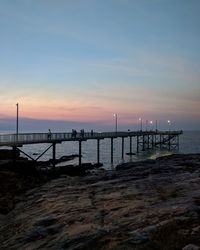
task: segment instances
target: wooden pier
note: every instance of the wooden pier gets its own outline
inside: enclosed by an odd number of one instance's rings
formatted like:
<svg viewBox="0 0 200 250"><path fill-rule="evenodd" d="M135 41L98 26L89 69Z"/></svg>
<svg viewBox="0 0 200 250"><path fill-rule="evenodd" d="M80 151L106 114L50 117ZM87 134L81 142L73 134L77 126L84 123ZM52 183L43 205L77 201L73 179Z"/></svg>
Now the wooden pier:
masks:
<svg viewBox="0 0 200 250"><path fill-rule="evenodd" d="M79 142L79 165L81 165L81 161L82 143L87 140L97 140L97 164L100 164L100 141L104 139L109 138L111 142L110 147L111 163L113 163L113 146L115 138L121 138L122 142L121 157L124 158L124 139L128 137L129 138L130 150L127 154L136 154L133 152L132 143L133 139L136 139L136 152L150 150L156 148L161 148L165 147L169 150L174 149L179 147L179 137L182 133L182 131L161 131L157 130L155 131L145 131L111 132L95 132L75 133L77 134L69 133L31 133L9 134L0 134L0 147L5 146L12 147L13 151L13 162L17 161L16 160L16 150L18 150L25 155L30 159L34 161L38 161L51 147L52 149L52 157L53 167L55 167L56 155L56 144L61 143L65 141L75 141ZM28 144L38 144L41 143L45 143L50 144L41 155L40 155L35 159L26 153L21 149L23 145Z"/></svg>

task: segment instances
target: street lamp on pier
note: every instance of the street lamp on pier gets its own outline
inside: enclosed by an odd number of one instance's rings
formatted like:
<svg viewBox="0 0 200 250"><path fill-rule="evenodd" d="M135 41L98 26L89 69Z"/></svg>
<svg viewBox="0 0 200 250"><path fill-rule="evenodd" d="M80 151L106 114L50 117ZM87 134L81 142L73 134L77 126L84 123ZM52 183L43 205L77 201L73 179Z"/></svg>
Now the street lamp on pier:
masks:
<svg viewBox="0 0 200 250"><path fill-rule="evenodd" d="M170 120L166 121L168 122L169 130L170 132L171 121Z"/></svg>
<svg viewBox="0 0 200 250"><path fill-rule="evenodd" d="M153 129L153 121L151 119L150 123L152 127L152 131Z"/></svg>
<svg viewBox="0 0 200 250"><path fill-rule="evenodd" d="M18 136L18 122L19 108L19 104L18 103L16 104L17 108L16 121L16 133Z"/></svg>
<svg viewBox="0 0 200 250"><path fill-rule="evenodd" d="M148 120L146 120L146 132L148 129Z"/></svg>
<svg viewBox="0 0 200 250"><path fill-rule="evenodd" d="M142 132L142 118L140 116L139 121L141 122L140 125L140 129Z"/></svg>
<svg viewBox="0 0 200 250"><path fill-rule="evenodd" d="M112 115L115 117L115 131L117 134L117 114Z"/></svg>

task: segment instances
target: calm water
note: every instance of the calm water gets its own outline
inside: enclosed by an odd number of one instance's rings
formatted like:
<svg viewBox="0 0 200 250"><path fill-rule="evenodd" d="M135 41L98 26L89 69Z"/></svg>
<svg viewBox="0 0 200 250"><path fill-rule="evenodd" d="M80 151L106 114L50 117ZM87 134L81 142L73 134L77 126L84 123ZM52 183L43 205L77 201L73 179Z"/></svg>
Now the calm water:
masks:
<svg viewBox="0 0 200 250"><path fill-rule="evenodd" d="M135 155L131 156L126 155L127 152L129 152L129 138L125 138L124 149L125 147L124 156L124 160L121 159L121 138L114 139L114 161L112 166L111 163L111 157L110 152L111 150L110 139L105 139L100 141L100 162L102 162L104 168L109 169L112 167L124 162L137 161L148 159L154 159L161 156L170 154L175 153L200 153L200 131L185 131L180 137L180 143L179 150L170 151L166 150L157 150L146 152L141 152ZM89 140L82 143L82 162L85 163L87 162L96 163L97 159L97 144L96 140ZM58 158L65 155L78 154L78 142L64 142L61 144L56 144L56 157ZM33 153L41 154L50 144L35 144L31 145L26 145L21 149L34 158L38 158ZM52 148L41 157L41 160L47 160L52 157ZM75 158L74 160L61 163L62 165L71 164L78 164L78 158ZM133 152L136 152L136 143L133 138Z"/></svg>

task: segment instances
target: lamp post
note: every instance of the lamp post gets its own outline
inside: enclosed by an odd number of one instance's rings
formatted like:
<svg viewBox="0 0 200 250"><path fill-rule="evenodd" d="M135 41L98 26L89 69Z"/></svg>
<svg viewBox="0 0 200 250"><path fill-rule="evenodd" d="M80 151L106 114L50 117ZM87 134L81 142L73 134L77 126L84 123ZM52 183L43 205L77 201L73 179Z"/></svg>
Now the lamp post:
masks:
<svg viewBox="0 0 200 250"><path fill-rule="evenodd" d="M17 108L16 121L16 133L18 136L18 117L19 111L19 107L18 103L16 104Z"/></svg>
<svg viewBox="0 0 200 250"><path fill-rule="evenodd" d="M142 118L139 118L140 123L141 121L140 125L140 129L142 132Z"/></svg>
<svg viewBox="0 0 200 250"><path fill-rule="evenodd" d="M156 121L156 133L157 131L157 119Z"/></svg>
<svg viewBox="0 0 200 250"><path fill-rule="evenodd" d="M151 119L150 123L152 127L152 131L153 129L153 121Z"/></svg>
<svg viewBox="0 0 200 250"><path fill-rule="evenodd" d="M170 131L171 120L170 122L170 120L166 121L168 122L169 130Z"/></svg>
<svg viewBox="0 0 200 250"><path fill-rule="evenodd" d="M148 120L146 120L146 132L148 129Z"/></svg>
<svg viewBox="0 0 200 250"><path fill-rule="evenodd" d="M115 117L115 131L117 134L117 114L112 115Z"/></svg>

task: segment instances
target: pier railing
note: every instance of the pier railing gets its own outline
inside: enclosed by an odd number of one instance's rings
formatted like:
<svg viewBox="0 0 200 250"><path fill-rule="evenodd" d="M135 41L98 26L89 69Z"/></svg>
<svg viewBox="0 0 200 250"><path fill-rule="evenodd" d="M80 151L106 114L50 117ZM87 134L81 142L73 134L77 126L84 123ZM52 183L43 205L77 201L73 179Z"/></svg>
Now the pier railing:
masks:
<svg viewBox="0 0 200 250"><path fill-rule="evenodd" d="M42 143L50 143L54 142L71 141L85 140L92 139L97 139L112 138L133 136L152 135L159 135L157 134L164 135L178 135L182 133L182 131L143 131L123 132L118 131L120 132L84 132L84 134L78 133L75 135L72 133L50 133L52 134L44 133L31 133L9 134L0 134L0 146L10 146L27 144Z"/></svg>

